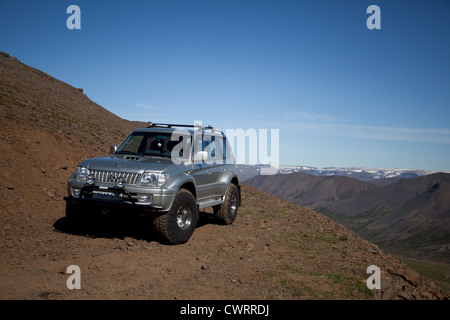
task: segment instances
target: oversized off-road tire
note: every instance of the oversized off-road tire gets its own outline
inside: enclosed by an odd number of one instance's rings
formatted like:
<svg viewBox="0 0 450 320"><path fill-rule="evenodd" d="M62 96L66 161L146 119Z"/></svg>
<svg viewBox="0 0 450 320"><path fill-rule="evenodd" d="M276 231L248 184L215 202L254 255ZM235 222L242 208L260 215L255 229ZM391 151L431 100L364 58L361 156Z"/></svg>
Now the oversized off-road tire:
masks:
<svg viewBox="0 0 450 320"><path fill-rule="evenodd" d="M159 216L154 219L153 224L162 242L170 244L181 244L188 241L192 235L196 227L198 218L198 209L195 198L188 190L180 189L177 194L170 210L166 213Z"/></svg>
<svg viewBox="0 0 450 320"><path fill-rule="evenodd" d="M235 221L237 214L238 210L239 198L239 193L237 187L231 183L228 188L224 203L220 205L213 207L216 218L222 223L227 225L231 224Z"/></svg>

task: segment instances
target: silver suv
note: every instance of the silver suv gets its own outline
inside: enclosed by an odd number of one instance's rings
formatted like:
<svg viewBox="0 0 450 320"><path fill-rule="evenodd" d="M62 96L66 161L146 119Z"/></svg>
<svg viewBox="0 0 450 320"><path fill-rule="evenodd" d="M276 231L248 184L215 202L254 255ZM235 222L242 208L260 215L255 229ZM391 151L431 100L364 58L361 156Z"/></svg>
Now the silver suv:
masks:
<svg viewBox="0 0 450 320"><path fill-rule="evenodd" d="M68 181L68 196L63 198L66 202L66 217L76 219L96 209L105 212L127 209L137 213L150 214L153 218L153 226L162 241L171 244L179 244L187 242L195 230L200 210L211 206L215 215L224 225L234 223L241 201L240 186L230 145L223 132L210 127L191 125L153 124L148 127L133 131L119 147L111 145L110 156L90 159L82 161Z"/></svg>

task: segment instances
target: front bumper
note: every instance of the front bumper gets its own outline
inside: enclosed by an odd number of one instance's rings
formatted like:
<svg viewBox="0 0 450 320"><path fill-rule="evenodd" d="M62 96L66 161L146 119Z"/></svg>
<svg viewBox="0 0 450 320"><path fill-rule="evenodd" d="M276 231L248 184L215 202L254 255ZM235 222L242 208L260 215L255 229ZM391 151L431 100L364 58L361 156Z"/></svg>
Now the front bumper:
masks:
<svg viewBox="0 0 450 320"><path fill-rule="evenodd" d="M166 211L163 205L156 204L140 203L136 200L136 197L131 194L125 189L114 186L105 188L106 187L101 188L97 186L92 186L88 185L81 188L80 194L78 197L70 196L64 197L64 200L68 203L85 206L97 206L105 208L113 208L126 209L155 212L156 211ZM94 198L93 195L94 191L106 192L113 193L122 194L122 200L109 200Z"/></svg>

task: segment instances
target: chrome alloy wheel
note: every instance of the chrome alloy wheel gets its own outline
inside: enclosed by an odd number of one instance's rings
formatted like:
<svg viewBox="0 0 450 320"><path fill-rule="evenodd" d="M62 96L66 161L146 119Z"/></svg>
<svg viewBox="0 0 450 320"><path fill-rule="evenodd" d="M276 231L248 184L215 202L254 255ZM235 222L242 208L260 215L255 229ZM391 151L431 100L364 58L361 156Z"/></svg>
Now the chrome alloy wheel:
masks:
<svg viewBox="0 0 450 320"><path fill-rule="evenodd" d="M178 227L182 230L185 230L189 228L192 222L192 216L193 216L191 208L187 205L182 205L179 209L177 213L177 223Z"/></svg>
<svg viewBox="0 0 450 320"><path fill-rule="evenodd" d="M233 194L230 200L230 214L233 216L235 216L237 211L238 205L238 203L236 195Z"/></svg>

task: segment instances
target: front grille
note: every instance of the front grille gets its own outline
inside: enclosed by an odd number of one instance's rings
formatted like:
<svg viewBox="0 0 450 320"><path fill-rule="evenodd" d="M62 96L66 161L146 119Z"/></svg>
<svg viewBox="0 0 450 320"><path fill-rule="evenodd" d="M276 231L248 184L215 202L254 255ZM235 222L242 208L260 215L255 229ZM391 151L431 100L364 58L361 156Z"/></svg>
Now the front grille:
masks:
<svg viewBox="0 0 450 320"><path fill-rule="evenodd" d="M139 182L142 175L143 174L137 173L120 172L114 171L92 170L90 170L90 174L93 174L96 182L111 184L115 184L116 180L120 177L124 178L126 181L127 185L137 185Z"/></svg>

